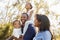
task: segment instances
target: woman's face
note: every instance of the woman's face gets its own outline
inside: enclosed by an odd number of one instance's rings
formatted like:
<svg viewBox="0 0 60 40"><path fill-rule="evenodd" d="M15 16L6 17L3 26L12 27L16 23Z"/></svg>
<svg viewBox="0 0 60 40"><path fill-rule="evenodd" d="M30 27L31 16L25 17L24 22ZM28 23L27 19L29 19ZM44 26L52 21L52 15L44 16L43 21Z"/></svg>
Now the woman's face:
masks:
<svg viewBox="0 0 60 40"><path fill-rule="evenodd" d="M41 22L38 21L36 17L35 18L34 23L35 27L40 27Z"/></svg>
<svg viewBox="0 0 60 40"><path fill-rule="evenodd" d="M24 24L28 19L26 14L22 14L21 19L22 24Z"/></svg>

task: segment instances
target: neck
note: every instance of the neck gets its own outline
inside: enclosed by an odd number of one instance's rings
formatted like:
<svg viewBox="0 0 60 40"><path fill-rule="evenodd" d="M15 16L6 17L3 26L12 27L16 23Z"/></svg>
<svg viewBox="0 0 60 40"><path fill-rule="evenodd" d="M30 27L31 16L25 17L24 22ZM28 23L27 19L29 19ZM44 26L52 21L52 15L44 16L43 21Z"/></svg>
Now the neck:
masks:
<svg viewBox="0 0 60 40"><path fill-rule="evenodd" d="M39 27L38 28L38 32L40 32Z"/></svg>

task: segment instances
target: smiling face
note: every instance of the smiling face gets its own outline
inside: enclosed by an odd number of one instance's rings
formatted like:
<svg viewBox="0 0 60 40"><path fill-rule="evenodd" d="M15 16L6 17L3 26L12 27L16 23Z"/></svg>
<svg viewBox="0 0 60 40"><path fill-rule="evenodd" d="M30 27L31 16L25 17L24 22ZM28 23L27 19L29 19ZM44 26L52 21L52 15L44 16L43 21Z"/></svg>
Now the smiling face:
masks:
<svg viewBox="0 0 60 40"><path fill-rule="evenodd" d="M27 14L23 13L21 16L21 20L22 24L26 24L25 23L28 19L28 18Z"/></svg>

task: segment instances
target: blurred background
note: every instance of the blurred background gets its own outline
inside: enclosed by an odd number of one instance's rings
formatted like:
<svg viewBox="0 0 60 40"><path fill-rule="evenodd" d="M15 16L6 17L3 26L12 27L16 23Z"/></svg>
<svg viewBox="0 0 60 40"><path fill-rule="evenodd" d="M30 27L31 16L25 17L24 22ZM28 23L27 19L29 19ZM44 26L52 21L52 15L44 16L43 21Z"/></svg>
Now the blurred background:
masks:
<svg viewBox="0 0 60 40"><path fill-rule="evenodd" d="M0 40L4 40L11 35L13 29L12 22L16 19L20 19L21 13L25 12L26 10L25 11L25 6L26 2L30 2L32 5L34 10L34 14L40 14L47 15L50 21L50 25L51 23L50 27L51 25L50 29L53 35L53 40L60 40L60 0L0 0Z"/></svg>

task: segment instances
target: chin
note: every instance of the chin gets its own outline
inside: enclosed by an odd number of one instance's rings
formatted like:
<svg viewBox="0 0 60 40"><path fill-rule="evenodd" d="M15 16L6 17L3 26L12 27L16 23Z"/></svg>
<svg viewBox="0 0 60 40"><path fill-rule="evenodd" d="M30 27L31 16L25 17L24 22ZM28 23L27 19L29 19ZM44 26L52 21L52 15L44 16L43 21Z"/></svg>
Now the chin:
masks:
<svg viewBox="0 0 60 40"><path fill-rule="evenodd" d="M22 24L26 23L22 21Z"/></svg>
<svg viewBox="0 0 60 40"><path fill-rule="evenodd" d="M33 25L36 27L37 27L37 25Z"/></svg>

